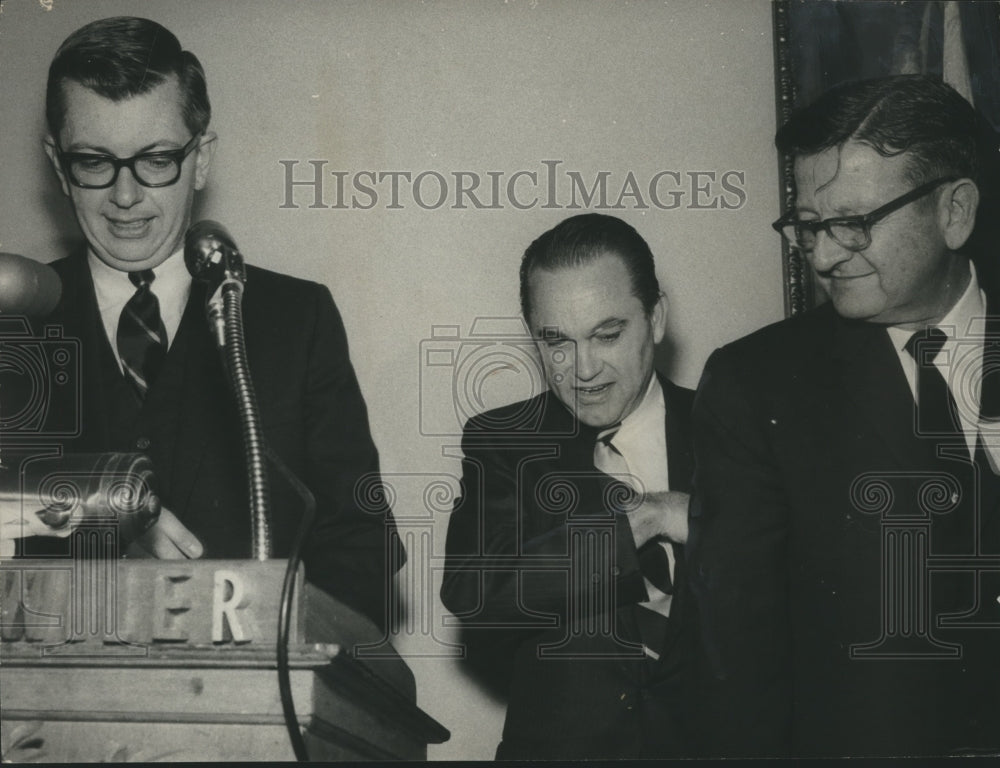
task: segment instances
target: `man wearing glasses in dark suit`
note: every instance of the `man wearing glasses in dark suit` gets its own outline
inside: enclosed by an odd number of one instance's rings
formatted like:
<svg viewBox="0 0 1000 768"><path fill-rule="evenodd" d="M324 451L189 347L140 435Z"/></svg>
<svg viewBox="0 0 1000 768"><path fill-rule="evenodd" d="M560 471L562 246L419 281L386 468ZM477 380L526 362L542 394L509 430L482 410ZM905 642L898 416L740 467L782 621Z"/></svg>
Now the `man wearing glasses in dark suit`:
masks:
<svg viewBox="0 0 1000 768"><path fill-rule="evenodd" d="M59 49L49 69L44 147L86 240L85 248L53 264L63 283L62 300L44 324L60 326L65 337L80 340L82 364L80 434L63 446L69 452L140 451L152 459L164 507L157 525L129 550L130 556L240 558L250 557L251 525L241 427L227 377L205 319L206 287L191 280L184 262L183 247L196 192L205 187L218 138L208 127L211 113L202 65L165 27L143 18L119 17L95 21L74 32ZM399 547L388 557L392 515L388 507L360 509L355 484L379 475L378 455L370 435L365 405L349 357L345 330L326 287L248 266L243 308L248 360L253 373L265 440L316 496L317 516L303 550L307 578L384 626L386 581L406 557ZM304 505L287 483L271 482L273 557L288 556ZM40 555L54 550L51 538L25 540L21 555Z"/></svg>
<svg viewBox="0 0 1000 768"><path fill-rule="evenodd" d="M715 351L706 366L693 409L696 471L687 555L709 657L717 752L735 755L941 755L1000 751L1000 562L1000 491L996 470L1000 447L995 426L998 297L981 285L966 250L975 226L990 136L973 108L948 86L924 76L900 76L839 86L796 114L777 132L777 147L795 158L796 206L773 226L805 255L830 302Z"/></svg>

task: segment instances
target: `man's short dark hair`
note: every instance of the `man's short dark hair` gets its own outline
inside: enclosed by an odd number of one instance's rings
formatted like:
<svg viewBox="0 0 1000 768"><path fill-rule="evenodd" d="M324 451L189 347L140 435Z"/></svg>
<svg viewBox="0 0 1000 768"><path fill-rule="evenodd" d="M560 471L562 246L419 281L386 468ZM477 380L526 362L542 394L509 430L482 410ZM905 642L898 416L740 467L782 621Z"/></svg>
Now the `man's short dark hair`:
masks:
<svg viewBox="0 0 1000 768"><path fill-rule="evenodd" d="M211 111L203 68L195 55L182 49L175 35L158 23L147 19L131 17L113 17L92 22L72 33L59 48L49 68L46 98L46 118L51 135L57 138L64 122L66 109L63 82L72 80L117 103L151 91L172 75L178 78L182 99L183 118L188 129L194 134L204 132L209 124Z"/></svg>
<svg viewBox="0 0 1000 768"><path fill-rule="evenodd" d="M647 243L632 226L618 218L603 214L589 213L570 217L538 237L525 251L520 268L520 295L522 314L530 322L530 302L529 277L537 269L553 270L583 265L604 255L617 255L623 262L630 276L633 294L639 299L647 315L651 314L661 294L652 253Z"/></svg>
<svg viewBox="0 0 1000 768"><path fill-rule="evenodd" d="M915 186L945 176L959 176L979 180L984 123L970 104L952 88L935 78L923 75L900 75L843 84L828 91L812 104L797 111L777 133L775 142L779 151L797 156L810 155L852 141L866 144L886 158L908 152L910 159L907 175Z"/></svg>

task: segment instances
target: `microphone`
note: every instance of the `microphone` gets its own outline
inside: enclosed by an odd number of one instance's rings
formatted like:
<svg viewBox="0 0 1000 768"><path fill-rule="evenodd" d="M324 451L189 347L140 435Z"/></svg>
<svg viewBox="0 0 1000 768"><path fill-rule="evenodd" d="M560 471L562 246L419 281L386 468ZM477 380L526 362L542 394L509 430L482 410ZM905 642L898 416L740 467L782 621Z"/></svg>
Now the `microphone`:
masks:
<svg viewBox="0 0 1000 768"><path fill-rule="evenodd" d="M265 465L265 445L254 388L247 359L241 302L246 278L243 258L228 231L219 222L204 220L191 226L185 236L184 261L193 279L207 285L206 313L210 330L221 353L240 416L249 485L249 493L252 518L252 556L262 561L271 557L269 482Z"/></svg>
<svg viewBox="0 0 1000 768"><path fill-rule="evenodd" d="M185 236L184 258L188 271L195 280L209 284L212 291L226 281L236 281L242 286L245 282L245 268L242 255L226 228L217 222L209 220L204 220L191 226Z"/></svg>
<svg viewBox="0 0 1000 768"><path fill-rule="evenodd" d="M228 231L223 225L211 220L204 220L191 226L185 236L184 259L187 268L194 281L204 284L207 288L206 313L210 330L219 349L226 348L225 311L226 298L235 297L235 304L241 303L245 279L245 268L242 255Z"/></svg>
<svg viewBox="0 0 1000 768"><path fill-rule="evenodd" d="M62 291L61 281L57 273L47 265L16 254L0 252L0 313L41 317L50 313L60 300Z"/></svg>

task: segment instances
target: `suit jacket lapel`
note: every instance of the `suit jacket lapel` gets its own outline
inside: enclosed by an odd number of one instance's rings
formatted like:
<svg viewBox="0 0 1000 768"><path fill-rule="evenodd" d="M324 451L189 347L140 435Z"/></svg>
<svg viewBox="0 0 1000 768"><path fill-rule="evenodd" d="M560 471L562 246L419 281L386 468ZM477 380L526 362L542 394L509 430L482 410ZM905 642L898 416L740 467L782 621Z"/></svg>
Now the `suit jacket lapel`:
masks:
<svg viewBox="0 0 1000 768"><path fill-rule="evenodd" d="M669 482L672 490L691 493L694 462L691 438L691 395L675 385L657 372L664 396L665 414L664 426L666 439ZM686 616L687 610L686 577L683 545L671 544L675 561L670 618L660 647L655 649L664 660L670 658L670 650L680 636L689 620ZM648 609L632 605L631 611L622 617L633 637L641 637L639 616L636 612ZM623 662L632 675L636 673L634 666Z"/></svg>
<svg viewBox="0 0 1000 768"><path fill-rule="evenodd" d="M981 385L980 418L982 433L981 445L985 448L987 443L994 444L1000 437L1000 368L997 364L1000 360L1000 316L997 312L1000 307L1000 297L993 295L987 297L987 314L985 324L983 358L983 376ZM982 473L980 477L980 544L982 552L991 554L1000 551L1000 478L992 470L992 461L977 449L976 457Z"/></svg>
<svg viewBox="0 0 1000 768"><path fill-rule="evenodd" d="M669 481L672 489L691 493L694 464L692 438L690 401L684 404L682 390L664 377L658 375L663 390L665 407L665 427Z"/></svg>
<svg viewBox="0 0 1000 768"><path fill-rule="evenodd" d="M851 429L838 428L839 433L848 435L875 432L885 445L888 453L902 467L918 466L933 453L932 441L921 441L916 434L914 400L896 351L887 332L883 327L861 322L849 322L835 318L834 323L831 382L835 391L817 393L819 398L829 397L845 406L844 412L831 411L830 418L846 419Z"/></svg>
<svg viewBox="0 0 1000 768"><path fill-rule="evenodd" d="M102 388L102 362L107 354L112 354L97 304L92 277L86 259L86 249L81 249L57 265L64 292L58 307L46 323L54 322L61 325L65 337L80 341L80 385L82 411L78 415L80 431L79 441L84 451L106 450L110 437L108 418Z"/></svg>

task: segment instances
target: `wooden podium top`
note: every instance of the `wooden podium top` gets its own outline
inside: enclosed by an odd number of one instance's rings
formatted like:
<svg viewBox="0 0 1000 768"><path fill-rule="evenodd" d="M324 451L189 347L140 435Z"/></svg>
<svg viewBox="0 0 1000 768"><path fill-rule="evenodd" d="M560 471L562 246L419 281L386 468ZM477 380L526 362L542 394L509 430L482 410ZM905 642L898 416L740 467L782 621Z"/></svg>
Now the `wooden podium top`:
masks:
<svg viewBox="0 0 1000 768"><path fill-rule="evenodd" d="M180 561L62 558L0 562L0 663L7 671L7 684L14 682L14 669L38 679L30 670L76 670L74 680L93 668L97 683L124 675L131 680L158 680L171 669L189 675L198 670L243 670L253 678L252 670L275 670L279 604L286 561L188 560ZM316 686L350 696L353 705L387 719L399 730L424 743L440 743L450 738L447 730L416 707L415 683L409 668L371 621L306 582L300 567L292 604L289 652L291 671L313 672ZM14 703L12 689L3 693L3 707L8 710ZM146 694L140 685L133 696L137 707ZM80 705L91 699L84 691ZM239 699L241 690L228 692Z"/></svg>
<svg viewBox="0 0 1000 768"><path fill-rule="evenodd" d="M91 647L125 643L154 647L254 648L273 647L278 634L278 609L286 566L285 560L151 560L53 558L0 561L0 584L4 598L0 618L0 636L6 643L44 649L53 654L57 646L72 645L82 652ZM292 604L290 644L338 643L348 645L379 640L383 636L371 621L306 582L300 566Z"/></svg>

